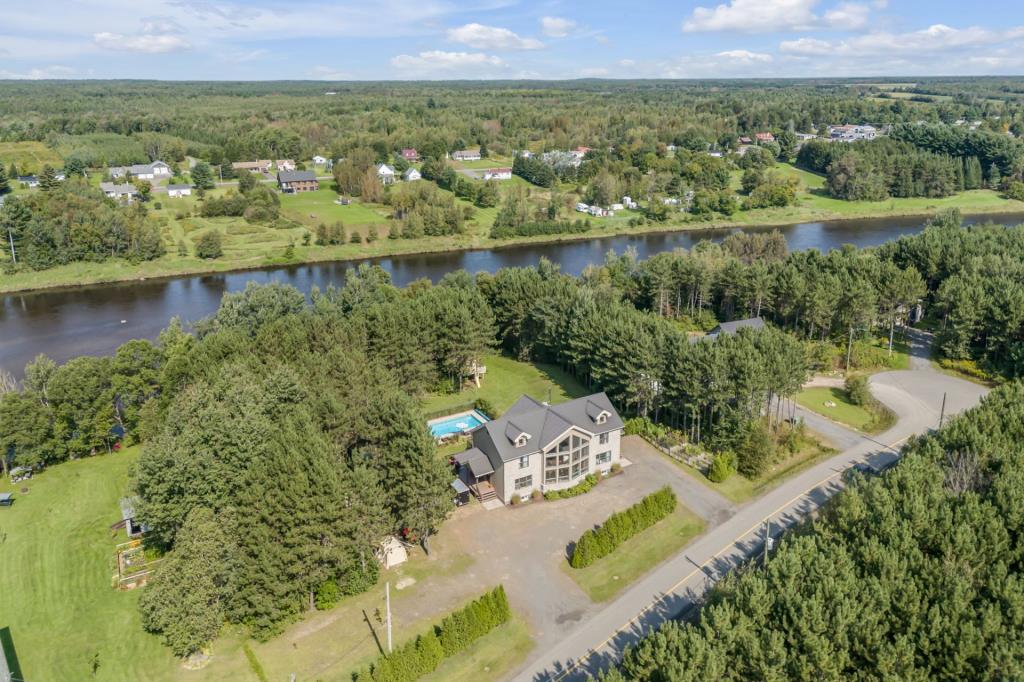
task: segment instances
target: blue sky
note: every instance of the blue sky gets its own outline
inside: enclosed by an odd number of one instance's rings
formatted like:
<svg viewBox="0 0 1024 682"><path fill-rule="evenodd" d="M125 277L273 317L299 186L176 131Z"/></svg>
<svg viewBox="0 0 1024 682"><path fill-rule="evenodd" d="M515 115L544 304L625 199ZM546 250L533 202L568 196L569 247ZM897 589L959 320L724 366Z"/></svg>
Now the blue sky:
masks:
<svg viewBox="0 0 1024 682"><path fill-rule="evenodd" d="M675 2L609 2L401 0L368 1L284 0L48 0L44 2L9 2L0 13L0 78L140 78L222 80L304 79L331 80L492 78L664 78L1023 74L1024 70L1024 16L1018 0L955 1L951 0L723 0Z"/></svg>

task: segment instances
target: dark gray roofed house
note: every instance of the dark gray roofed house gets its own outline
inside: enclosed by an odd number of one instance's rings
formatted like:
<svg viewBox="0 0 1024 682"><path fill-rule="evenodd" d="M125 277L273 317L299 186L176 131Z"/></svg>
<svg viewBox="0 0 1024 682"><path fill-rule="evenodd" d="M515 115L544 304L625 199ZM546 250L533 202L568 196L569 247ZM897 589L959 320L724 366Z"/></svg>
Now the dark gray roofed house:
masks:
<svg viewBox="0 0 1024 682"><path fill-rule="evenodd" d="M314 172L310 171L278 171L277 178L281 191L287 193L298 193L319 190L319 184Z"/></svg>
<svg viewBox="0 0 1024 682"><path fill-rule="evenodd" d="M735 334L741 329L748 328L758 330L765 328L765 321L760 317L755 317L721 323L703 336L692 336L688 338L691 343L703 340L713 340L722 334L729 335Z"/></svg>
<svg viewBox="0 0 1024 682"><path fill-rule="evenodd" d="M460 476L481 500L496 497L507 505L515 494L525 499L536 489L543 492L571 487L590 474L607 472L620 458L620 440L624 423L604 392L555 405L547 405L524 395L500 418L486 422L472 432L473 447L455 457L460 469Z"/></svg>

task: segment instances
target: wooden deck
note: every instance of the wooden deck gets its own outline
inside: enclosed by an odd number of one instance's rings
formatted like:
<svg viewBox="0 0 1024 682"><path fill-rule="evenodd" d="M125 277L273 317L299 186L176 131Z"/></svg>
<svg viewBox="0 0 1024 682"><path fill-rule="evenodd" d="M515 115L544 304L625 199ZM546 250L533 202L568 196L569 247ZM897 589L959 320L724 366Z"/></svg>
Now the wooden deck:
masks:
<svg viewBox="0 0 1024 682"><path fill-rule="evenodd" d="M480 502L484 502L496 498L496 491L493 485L487 481L481 481L469 485L470 489Z"/></svg>

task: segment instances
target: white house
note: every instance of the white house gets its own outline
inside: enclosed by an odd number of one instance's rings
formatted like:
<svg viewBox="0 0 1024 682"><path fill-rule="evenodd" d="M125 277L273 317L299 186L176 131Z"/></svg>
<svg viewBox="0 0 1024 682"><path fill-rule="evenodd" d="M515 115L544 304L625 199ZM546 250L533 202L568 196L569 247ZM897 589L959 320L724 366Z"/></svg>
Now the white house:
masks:
<svg viewBox="0 0 1024 682"><path fill-rule="evenodd" d="M420 180L422 176L420 172L415 168L409 166L402 174L402 179L407 182Z"/></svg>
<svg viewBox="0 0 1024 682"><path fill-rule="evenodd" d="M275 161L276 166L277 170L282 171L296 171L296 164L294 160L290 159L280 159Z"/></svg>
<svg viewBox="0 0 1024 682"><path fill-rule="evenodd" d="M639 205L629 196L623 196L621 203L627 208L632 209L636 209Z"/></svg>
<svg viewBox="0 0 1024 682"><path fill-rule="evenodd" d="M483 174L483 178L485 181L490 180L510 180L512 177L512 168L493 168L491 169L486 169Z"/></svg>
<svg viewBox="0 0 1024 682"><path fill-rule="evenodd" d="M576 205L575 210L578 212L586 212L589 210L589 206L585 203L579 201Z"/></svg>
<svg viewBox="0 0 1024 682"><path fill-rule="evenodd" d="M192 192L192 186L185 184L167 185L167 193L169 198L180 198L186 196L191 196Z"/></svg>
<svg viewBox="0 0 1024 682"><path fill-rule="evenodd" d="M451 158L458 161L471 161L480 160L482 157L479 149L474 150L459 150L452 153Z"/></svg>
<svg viewBox="0 0 1024 682"><path fill-rule="evenodd" d="M624 205L621 203L612 203L609 208L613 211L620 211L624 209Z"/></svg>
<svg viewBox="0 0 1024 682"><path fill-rule="evenodd" d="M589 474L605 475L620 459L621 439L624 423L604 392L556 405L547 405L524 395L498 419L486 422L471 432L472 447L455 456L459 477L481 501L496 498L508 505L515 494L525 500L534 491L544 492L569 488L579 483Z"/></svg>
<svg viewBox="0 0 1024 682"><path fill-rule="evenodd" d="M133 184L119 184L100 182L100 188L108 198L110 198L127 203L131 203L138 194L138 190Z"/></svg>
<svg viewBox="0 0 1024 682"><path fill-rule="evenodd" d="M377 175L382 184L387 185L394 183L396 178L395 170L390 166L386 164L380 164L376 170Z"/></svg>
<svg viewBox="0 0 1024 682"><path fill-rule="evenodd" d="M111 177L118 178L129 176L145 180L152 180L170 177L172 173L169 165L162 161L157 160L149 164L137 164L129 166L111 167L109 170Z"/></svg>
<svg viewBox="0 0 1024 682"><path fill-rule="evenodd" d="M868 125L843 125L839 126L829 126L829 137L833 141L850 142L862 140L871 140L876 138L878 131L874 126Z"/></svg>
<svg viewBox="0 0 1024 682"><path fill-rule="evenodd" d="M327 159L322 156L317 155L312 158L312 163L315 165L327 165Z"/></svg>

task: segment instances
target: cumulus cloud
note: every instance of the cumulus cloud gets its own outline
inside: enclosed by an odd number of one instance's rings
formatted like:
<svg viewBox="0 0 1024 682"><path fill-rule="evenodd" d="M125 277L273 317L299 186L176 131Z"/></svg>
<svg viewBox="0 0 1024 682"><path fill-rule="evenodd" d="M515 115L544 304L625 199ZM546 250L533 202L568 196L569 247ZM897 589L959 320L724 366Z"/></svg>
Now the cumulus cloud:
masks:
<svg viewBox="0 0 1024 682"><path fill-rule="evenodd" d="M155 54L186 50L192 47L185 39L178 35L158 34L143 34L129 35L107 32L94 33L93 40L95 45L104 49Z"/></svg>
<svg viewBox="0 0 1024 682"><path fill-rule="evenodd" d="M391 65L402 71L420 75L429 74L458 75L479 75L490 73L505 66L505 62L499 57L482 53L456 52L435 50L421 52L416 55L401 54L391 58Z"/></svg>
<svg viewBox="0 0 1024 682"><path fill-rule="evenodd" d="M731 0L713 7L696 7L689 18L683 23L683 32L706 32L729 31L748 33L761 33L792 30L806 30L814 28L828 28L840 30L858 30L867 26L870 9L865 3L845 2L835 6L820 16L814 11L820 0Z"/></svg>
<svg viewBox="0 0 1024 682"><path fill-rule="evenodd" d="M456 28L448 29L447 36L450 41L464 44L479 49L508 50L532 50L544 48L542 41L531 38L525 38L521 37L509 29L484 25L477 23L471 23Z"/></svg>
<svg viewBox="0 0 1024 682"><path fill-rule="evenodd" d="M560 17L544 16L540 21L544 35L555 38L559 38L566 37L576 26L576 22L572 20Z"/></svg>
<svg viewBox="0 0 1024 682"><path fill-rule="evenodd" d="M834 41L806 37L790 41L783 41L780 45L780 51L788 54L806 56L825 56L830 55L850 57L889 55L914 55L944 51L981 48L1024 38L1024 26L999 31L977 27L958 29L941 24L935 24L924 29L902 33L880 32Z"/></svg>
<svg viewBox="0 0 1024 682"><path fill-rule="evenodd" d="M738 49L719 52L714 55L717 57L729 59L736 61L749 62L770 62L773 58L771 54L753 52L746 50Z"/></svg>

